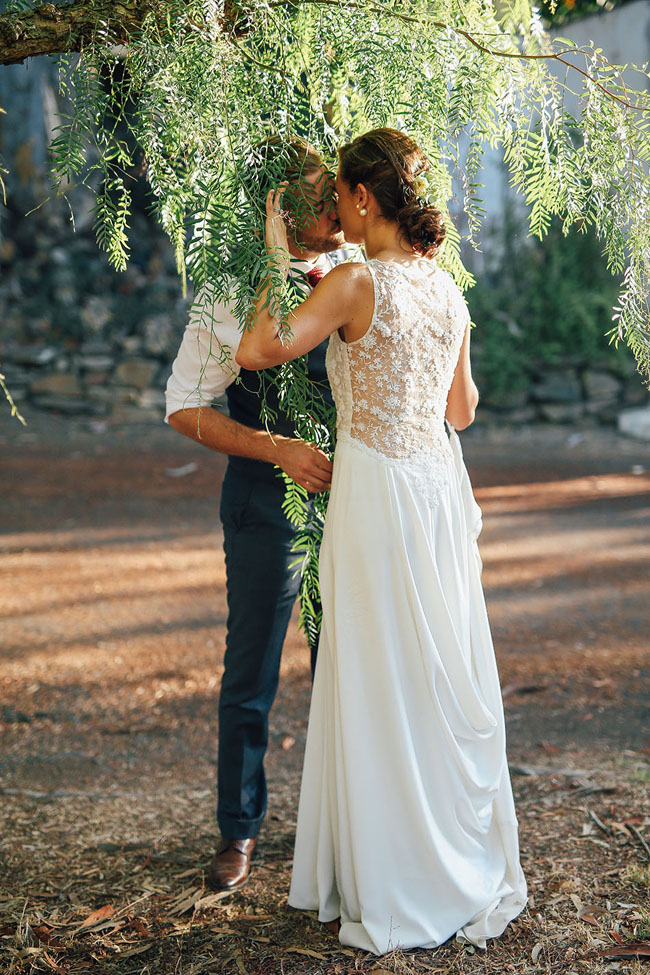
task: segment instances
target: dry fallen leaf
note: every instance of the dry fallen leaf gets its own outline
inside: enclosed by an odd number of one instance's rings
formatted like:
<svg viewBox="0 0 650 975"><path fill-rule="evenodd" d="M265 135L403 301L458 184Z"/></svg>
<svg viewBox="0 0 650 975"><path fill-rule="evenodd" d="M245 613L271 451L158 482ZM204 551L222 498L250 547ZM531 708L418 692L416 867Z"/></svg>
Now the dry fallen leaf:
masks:
<svg viewBox="0 0 650 975"><path fill-rule="evenodd" d="M300 947L290 947L285 949L286 952L296 953L316 958L320 960L325 960L326 956L318 952L308 949Z"/></svg>
<svg viewBox="0 0 650 975"><path fill-rule="evenodd" d="M123 951L117 951L117 956L121 959L127 958L139 954L143 953L151 948L154 943L155 942L151 941L148 943L136 946Z"/></svg>
<svg viewBox="0 0 650 975"><path fill-rule="evenodd" d="M107 904L91 913L91 914L87 916L80 926L80 930L96 924L110 917L114 914L114 909L111 905Z"/></svg>
<svg viewBox="0 0 650 975"><path fill-rule="evenodd" d="M238 972L242 975L249 975L248 971L244 965L243 958L240 952L237 952L234 956Z"/></svg>
<svg viewBox="0 0 650 975"><path fill-rule="evenodd" d="M613 958L650 958L650 942L644 941L642 942L628 943L610 948L603 949L600 953L600 957Z"/></svg>
<svg viewBox="0 0 650 975"><path fill-rule="evenodd" d="M590 913L587 912L579 914L579 918L585 922L597 927L601 927L600 923L594 915Z"/></svg>
<svg viewBox="0 0 650 975"><path fill-rule="evenodd" d="M583 909L583 905L581 899L578 895L574 893L570 893L569 896L573 903L577 911L579 912Z"/></svg>
<svg viewBox="0 0 650 975"><path fill-rule="evenodd" d="M232 892L228 890L209 894L195 901L194 906L195 913L196 912L207 909L211 907L229 895Z"/></svg>
<svg viewBox="0 0 650 975"><path fill-rule="evenodd" d="M39 925L37 926L32 926L32 930L39 940L41 942L49 947L56 948L63 948L64 946L62 942L52 934L52 929L44 925Z"/></svg>
<svg viewBox="0 0 650 975"><path fill-rule="evenodd" d="M169 915L181 915L187 911L198 901L199 901L204 893L204 888L200 888L190 887L180 892L168 908Z"/></svg>
<svg viewBox="0 0 650 975"><path fill-rule="evenodd" d="M604 913L603 909L595 905L582 905L578 910L578 917L579 919L595 926L600 927L600 923L597 918Z"/></svg>
<svg viewBox="0 0 650 975"><path fill-rule="evenodd" d="M186 879L187 877L194 876L201 872L201 867L195 866L180 873L175 875L176 880Z"/></svg>

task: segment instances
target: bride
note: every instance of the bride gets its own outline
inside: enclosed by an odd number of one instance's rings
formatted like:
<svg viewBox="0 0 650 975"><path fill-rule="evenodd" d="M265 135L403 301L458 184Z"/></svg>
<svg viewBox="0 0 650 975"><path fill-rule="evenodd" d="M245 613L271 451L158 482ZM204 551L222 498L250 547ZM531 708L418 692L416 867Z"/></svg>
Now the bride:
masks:
<svg viewBox="0 0 650 975"><path fill-rule="evenodd" d="M444 419L461 430L472 422L478 399L469 364L469 312L453 279L438 266L434 257L444 235L439 212L418 199L418 177L429 167L425 156L411 138L392 129L377 129L341 148L336 184L338 214L346 240L364 245L368 262L344 264L332 269L291 317L292 341L282 340L267 281L256 304L253 327L244 332L236 359L244 368L265 368L303 355L330 335L327 368L337 407L337 442L331 492L320 558L323 622L310 712L289 904L317 912L321 921L340 919L340 942L380 955L395 948L435 947L453 936L481 947L500 934L526 904L526 883L519 863L518 830L506 760L501 693L480 578L480 560L475 542L481 525L455 432L447 432ZM267 197L266 239L273 278L288 271L288 254L280 188Z"/></svg>

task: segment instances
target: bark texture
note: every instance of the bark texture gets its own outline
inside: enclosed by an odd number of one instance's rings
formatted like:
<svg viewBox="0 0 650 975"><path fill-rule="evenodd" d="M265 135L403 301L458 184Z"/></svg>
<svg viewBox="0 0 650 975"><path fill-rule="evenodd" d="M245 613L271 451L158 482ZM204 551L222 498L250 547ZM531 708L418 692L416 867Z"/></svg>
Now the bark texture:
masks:
<svg viewBox="0 0 650 975"><path fill-rule="evenodd" d="M0 65L22 63L26 58L81 50L93 41L107 42L118 44L125 43L138 33L146 16L151 13L164 22L169 10L169 3L161 0L73 0L68 4L40 3L30 10L0 14ZM236 34L242 32L237 26L239 15L236 3L227 3L224 27Z"/></svg>
<svg viewBox="0 0 650 975"><path fill-rule="evenodd" d="M95 38L110 36L117 43L124 43L140 26L147 13L161 9L165 5L158 0L126 0L116 3L105 0L75 0L71 3L59 6L52 3L41 4L30 10L3 14L0 18L0 64L10 64L19 63L30 57L55 54L67 51L79 51Z"/></svg>

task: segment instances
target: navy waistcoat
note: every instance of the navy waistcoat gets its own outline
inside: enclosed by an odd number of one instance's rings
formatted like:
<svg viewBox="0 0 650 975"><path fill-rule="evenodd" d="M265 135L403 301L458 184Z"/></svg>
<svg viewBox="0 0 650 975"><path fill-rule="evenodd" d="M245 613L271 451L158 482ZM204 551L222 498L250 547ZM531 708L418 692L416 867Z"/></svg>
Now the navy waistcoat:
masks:
<svg viewBox="0 0 650 975"><path fill-rule="evenodd" d="M267 429L272 432L291 437L295 436L294 425L290 417L279 406L277 389L272 383L264 381L264 373L242 368L238 379L227 387L226 394L230 417L237 422L255 429ZM307 357L308 375L311 382L317 384L317 392L330 406L333 402L325 366L325 358L328 341L326 340L309 352ZM276 479L277 473L272 464L254 459L230 455L229 462L238 472L257 479ZM268 407L277 415L276 420L265 425L260 417L261 397L265 390Z"/></svg>

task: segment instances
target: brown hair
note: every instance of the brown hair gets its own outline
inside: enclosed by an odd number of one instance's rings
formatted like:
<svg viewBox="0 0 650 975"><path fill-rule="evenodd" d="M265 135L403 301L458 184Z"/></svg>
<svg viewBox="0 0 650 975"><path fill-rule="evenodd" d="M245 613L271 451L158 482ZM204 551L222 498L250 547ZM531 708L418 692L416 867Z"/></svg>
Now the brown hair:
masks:
<svg viewBox="0 0 650 975"><path fill-rule="evenodd" d="M429 160L415 142L403 132L389 128L379 128L363 134L339 149L340 170L341 176L353 192L360 183L371 191L376 200L382 215L386 220L397 222L401 235L414 250L427 257L433 257L444 239L445 229L439 210L419 200L414 185L415 179L430 168Z"/></svg>
<svg viewBox="0 0 650 975"><path fill-rule="evenodd" d="M254 147L249 165L249 177L252 184L256 184L256 195L263 200L268 190L286 179L291 183L299 183L301 177L306 177L321 169L323 162L316 150L304 140L296 137L286 138L274 134Z"/></svg>

